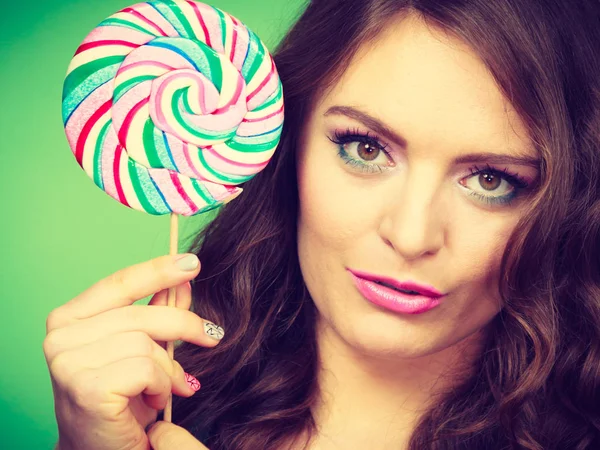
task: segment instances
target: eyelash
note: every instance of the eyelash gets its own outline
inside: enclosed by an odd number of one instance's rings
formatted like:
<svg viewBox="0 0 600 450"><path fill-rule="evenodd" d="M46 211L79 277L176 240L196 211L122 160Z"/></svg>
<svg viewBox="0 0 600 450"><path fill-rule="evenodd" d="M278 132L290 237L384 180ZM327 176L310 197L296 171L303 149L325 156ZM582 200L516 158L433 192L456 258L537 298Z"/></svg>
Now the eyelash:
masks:
<svg viewBox="0 0 600 450"><path fill-rule="evenodd" d="M382 172L387 169L377 165L363 163L349 156L343 148L345 144L353 142L358 142L376 147L385 153L387 157L391 158L390 152L387 150L388 146L381 141L376 135L372 135L368 132L364 133L356 129L347 128L346 131L335 130L334 137L328 139L339 146L338 156L343 159L345 163L367 173ZM510 205L515 198L519 197L522 191L528 188L529 183L516 173L509 172L507 168L503 169L498 169L486 164L486 167L482 169L475 165L469 169L472 177L483 173L498 176L504 179L512 185L514 189L512 193L502 197L486 196L473 191L469 195L474 196L480 200L491 205L503 204L504 205Z"/></svg>
<svg viewBox="0 0 600 450"><path fill-rule="evenodd" d="M364 172L372 173L376 171L382 172L384 169L379 166L370 164L366 164L349 157L343 149L343 145L352 142L358 142L375 146L384 152L387 157L391 158L391 153L387 150L388 145L383 143L378 137L369 133L363 133L356 129L352 130L349 128L344 131L335 130L334 134L334 138L328 138L333 142L340 146L338 154L346 163L359 169Z"/></svg>

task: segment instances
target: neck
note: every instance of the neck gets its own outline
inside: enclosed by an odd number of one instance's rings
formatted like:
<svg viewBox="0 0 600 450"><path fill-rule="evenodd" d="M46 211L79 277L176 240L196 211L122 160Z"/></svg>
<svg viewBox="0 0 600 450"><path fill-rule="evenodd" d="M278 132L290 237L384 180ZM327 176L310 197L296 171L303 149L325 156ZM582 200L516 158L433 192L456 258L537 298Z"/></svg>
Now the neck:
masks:
<svg viewBox="0 0 600 450"><path fill-rule="evenodd" d="M316 329L320 368L318 379L320 395L318 403L312 410L319 432L317 448L369 448L373 449L396 448L406 448L411 435L419 419L435 402L435 395L449 389L470 373L474 360L481 351L482 334L473 335L453 346L428 355L408 358L368 354L350 345L319 316Z"/></svg>

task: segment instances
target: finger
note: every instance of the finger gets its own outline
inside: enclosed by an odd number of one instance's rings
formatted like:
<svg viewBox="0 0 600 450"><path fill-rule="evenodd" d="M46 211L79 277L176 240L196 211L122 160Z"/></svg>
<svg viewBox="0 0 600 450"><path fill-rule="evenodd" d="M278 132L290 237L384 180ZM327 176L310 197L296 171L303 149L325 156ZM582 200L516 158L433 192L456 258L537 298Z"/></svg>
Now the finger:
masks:
<svg viewBox="0 0 600 450"><path fill-rule="evenodd" d="M68 392L74 404L86 412L92 413L96 416L114 419L115 415L120 413L128 407L130 398L143 394L156 396L160 405L166 405L167 400L171 393L172 386L170 377L154 360L144 357L136 357L121 360L96 369L83 370L76 373L70 382Z"/></svg>
<svg viewBox="0 0 600 450"><path fill-rule="evenodd" d="M189 281L185 283L181 284L176 287L176 307L183 309L189 310L191 303L191 285ZM167 306L168 294L169 288L160 291L155 294L154 295L149 302L148 305L154 305Z"/></svg>
<svg viewBox="0 0 600 450"><path fill-rule="evenodd" d="M124 268L101 280L79 295L50 313L47 319L47 332L67 325L81 319L92 317L109 310L133 304L136 301L161 290L176 286L192 279L199 273L200 265L195 255L191 254L183 255L167 255ZM183 261L184 256L189 256L197 263L196 267L186 271L177 265L177 261Z"/></svg>
<svg viewBox="0 0 600 450"><path fill-rule="evenodd" d="M190 433L185 429L172 423L163 421L158 421L148 429L147 434L151 445L154 450L170 450L174 449L197 450L209 450L204 444L199 441Z"/></svg>
<svg viewBox="0 0 600 450"><path fill-rule="evenodd" d="M183 309L189 310L191 303L191 286L190 281L181 285L177 286L175 295L176 297L176 307ZM153 296L148 305L157 305L166 306L168 302L168 295L169 289L164 289ZM159 341L158 343L162 348L167 349L167 341Z"/></svg>
<svg viewBox="0 0 600 450"><path fill-rule="evenodd" d="M172 384L172 393L181 397L189 397L195 394L201 387L200 381L191 375L186 373L178 361L172 360L173 365L176 366L177 373L182 373L184 383L181 382L182 379L178 374L175 379L177 382ZM158 410L166 408L166 403L163 403L164 399L159 395L143 394L143 401L150 407Z"/></svg>
<svg viewBox="0 0 600 450"><path fill-rule="evenodd" d="M201 318L193 312L177 308L162 306L133 305L108 311L66 327L53 330L46 337L44 341L44 351L47 361L51 362L58 353L96 341L109 335L132 331L144 332L156 341L172 341L181 340L205 347L214 347L220 342L210 336L222 337L225 332L222 328L207 320Z"/></svg>
<svg viewBox="0 0 600 450"><path fill-rule="evenodd" d="M50 372L58 384L66 386L70 381L80 370L97 369L129 358L146 357L154 360L171 379L174 394L182 396L189 396L193 394L186 381L185 373L180 364L170 358L166 351L146 334L137 332L128 332L112 335L86 345L58 354L50 365Z"/></svg>

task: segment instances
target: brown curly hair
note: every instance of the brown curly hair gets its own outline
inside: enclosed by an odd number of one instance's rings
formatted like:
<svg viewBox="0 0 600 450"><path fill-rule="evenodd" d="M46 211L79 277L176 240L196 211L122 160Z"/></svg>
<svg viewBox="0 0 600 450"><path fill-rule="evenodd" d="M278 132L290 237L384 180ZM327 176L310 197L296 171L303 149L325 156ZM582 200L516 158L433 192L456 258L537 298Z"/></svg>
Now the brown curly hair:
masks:
<svg viewBox="0 0 600 450"><path fill-rule="evenodd" d="M402 14L416 14L428 24L467 42L477 53L524 122L542 160L539 190L511 237L502 258L500 287L503 309L489 324L487 339L472 376L435 400L437 405L422 417L412 436L408 449L494 449L569 450L600 449L600 2L596 0L312 0L273 54L284 89L285 119L280 145L268 167L244 185L245 193L218 211L213 221L201 231L189 249L199 255L203 268L193 284L193 312L225 328L225 339L211 350L186 343L176 347L175 358L203 383L201 391L189 399L174 397L173 422L190 430L213 450L275 450L292 437L317 432L310 408L318 399L316 347L314 332L316 309L305 287L299 267L296 240L298 209L295 160L297 141L315 98L335 83L359 47L373 39L388 22Z"/></svg>

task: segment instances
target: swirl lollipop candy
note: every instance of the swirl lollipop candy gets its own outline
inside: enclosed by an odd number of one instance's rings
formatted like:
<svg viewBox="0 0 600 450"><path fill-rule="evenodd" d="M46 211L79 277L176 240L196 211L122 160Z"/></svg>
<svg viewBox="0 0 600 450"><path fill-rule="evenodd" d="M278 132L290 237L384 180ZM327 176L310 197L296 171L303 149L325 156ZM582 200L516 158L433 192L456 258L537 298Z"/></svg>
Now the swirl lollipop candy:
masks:
<svg viewBox="0 0 600 450"><path fill-rule="evenodd" d="M250 179L267 165L279 141L283 120L283 101L282 88L273 60L259 38L234 17L214 7L199 2L162 0L136 4L123 9L100 23L81 43L68 68L63 90L62 114L68 141L77 161L97 186L126 206L155 215L173 213L190 216L212 209L242 192L238 186Z"/></svg>
<svg viewBox="0 0 600 450"><path fill-rule="evenodd" d="M170 254L177 254L177 215L192 216L212 209L232 199L242 191L239 185L250 179L267 165L279 142L283 121L283 95L281 83L272 58L259 38L234 17L214 7L194 1L152 0L125 8L101 22L80 44L68 68L63 90L62 115L68 142L76 160L96 185L112 197L128 207L154 215L171 214ZM171 396L164 411L164 421L171 421ZM175 306L175 288L169 288L168 305ZM173 358L173 342L167 342L167 353Z"/></svg>

